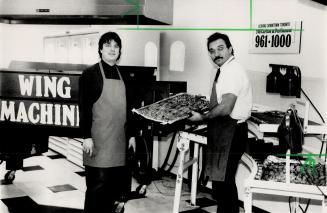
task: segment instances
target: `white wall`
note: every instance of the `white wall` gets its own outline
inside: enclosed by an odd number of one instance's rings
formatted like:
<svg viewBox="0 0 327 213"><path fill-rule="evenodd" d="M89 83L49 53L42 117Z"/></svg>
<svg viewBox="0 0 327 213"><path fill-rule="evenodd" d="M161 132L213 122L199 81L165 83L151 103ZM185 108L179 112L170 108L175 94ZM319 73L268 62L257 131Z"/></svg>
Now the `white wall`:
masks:
<svg viewBox="0 0 327 213"><path fill-rule="evenodd" d="M304 76L323 78L327 78L327 71L326 73L327 62L325 58L327 51L327 42L325 38L327 37L327 7L310 0L252 0L252 23L270 21L289 21L296 20L303 21L303 29L301 54L286 55L280 54L247 54L248 44L247 39L250 38L251 32L246 32L224 31L232 36L237 33L233 44L237 52L242 51L242 60L249 70L268 72L268 63L293 64L299 66ZM174 2L174 27L207 28L250 28L250 0L206 0L202 1L194 0L179 0ZM195 36L194 39L201 43L204 38Z"/></svg>
<svg viewBox="0 0 327 213"><path fill-rule="evenodd" d="M302 41L300 54L281 55L251 55L250 60L249 68L256 71L267 70L265 63L268 60L274 63L297 65L300 67L303 76L327 79L327 74L326 70L327 66L326 56L327 52L327 43L326 39L327 35L327 7L308 0L286 0L288 1L280 0L275 1L267 0L253 0L254 8L253 12L254 22L258 22L266 20L302 20L303 24Z"/></svg>
<svg viewBox="0 0 327 213"><path fill-rule="evenodd" d="M78 33L99 31L100 35L110 30L115 31L119 34L122 40L122 56L119 63L122 65L144 66L144 47L147 42L152 42L159 48L159 32L151 31L148 32L144 31L123 31L119 30L120 26L113 26L95 25L91 26L87 25L9 25L5 24L1 26L0 31L2 28L3 32L1 33L3 44L2 50L3 54L2 60L0 60L0 68L7 68L12 60L35 61L44 61L43 44L43 38L46 36L71 34Z"/></svg>
<svg viewBox="0 0 327 213"><path fill-rule="evenodd" d="M1 69L1 65L3 64L4 51L3 32L4 24L0 23L0 67Z"/></svg>
<svg viewBox="0 0 327 213"><path fill-rule="evenodd" d="M207 95L207 91L210 91L211 85L208 80L208 75L213 68L207 53L206 46L206 38L216 30L203 29L204 28L228 28L221 32L228 34L233 45L236 57L249 73L255 88L254 93L254 102L272 106L283 110L287 108L290 100L278 96L265 93L265 77L270 71L269 63L295 65L301 69L302 77L302 86L312 100L326 119L327 117L327 93L322 91L327 91L327 60L325 59L327 54L327 7L309 0L253 0L253 23L258 23L270 21L289 21L296 20L303 21L303 27L301 47L301 52L298 54L251 54L248 52L252 31L235 30L235 28L249 28L250 24L250 8L249 1L239 0L208 0L204 1L190 0L181 0L175 1L174 10L174 27L202 28L203 30L177 31L162 31L161 36L161 80L183 80L188 82L188 92L196 94L202 94ZM186 47L185 66L185 72L173 72L169 71L169 49L171 44L176 40L180 40L184 42Z"/></svg>
<svg viewBox="0 0 327 213"><path fill-rule="evenodd" d="M253 0L253 8L252 13L253 19L253 23L268 21L303 20L303 29L301 54L288 55L268 54L247 54L248 46L247 38L248 40L252 32L232 31L224 31L232 36L235 34L234 45L236 52L242 53L242 60L249 70L260 71L268 71L268 63L296 64L300 67L304 76L324 78L327 78L327 74L325 71L327 64L325 58L327 51L326 39L327 33L327 7L310 0ZM192 0L181 0L175 1L174 14L174 27L207 28L248 28L250 25L250 9L249 4L250 0L208 0L204 1ZM200 42L204 39L195 35L194 39Z"/></svg>
<svg viewBox="0 0 327 213"><path fill-rule="evenodd" d="M244 28L249 27L250 19L250 0L187 0L174 0L174 19L173 23L174 27L182 27L205 28Z"/></svg>
<svg viewBox="0 0 327 213"><path fill-rule="evenodd" d="M160 59L161 79L171 81L187 81L187 88L188 92L195 94L200 94L209 95L209 88L210 72L212 68L209 60L207 51L205 47L205 40L207 36L208 32L202 32L194 31L190 32L180 31L173 31L171 32L162 32L161 34ZM183 72L179 72L169 71L170 49L170 45L175 41L182 41L185 45L185 69Z"/></svg>
<svg viewBox="0 0 327 213"><path fill-rule="evenodd" d="M3 27L2 40L4 44L2 50L4 54L3 60L0 66L2 68L7 68L12 60L35 61L43 61L43 37L49 35L55 34L59 32L65 32L65 30L69 30L79 28L82 26L47 25L14 25L4 24Z"/></svg>
<svg viewBox="0 0 327 213"><path fill-rule="evenodd" d="M160 42L159 36L159 32L155 31L135 31L121 30L122 26L106 26L104 25L100 26L96 26L92 26L93 29L98 29L101 35L102 34L109 31L114 31L118 33L122 40L122 55L121 59L119 63L123 65L144 66L144 49L147 42L152 42L156 45L158 49L159 54L159 40Z"/></svg>
<svg viewBox="0 0 327 213"><path fill-rule="evenodd" d="M301 50L300 54L252 54L248 53L251 31L238 31L234 28L250 28L250 0L179 0L174 3L174 27L202 28L202 30L197 29L178 31L172 31L166 30L161 32L161 80L188 81L188 93L208 95L211 87L209 74L213 67L206 49L206 38L217 30L203 29L206 28L230 28L220 31L229 35L234 48L236 57L249 73L250 79L253 85L254 102L274 107L280 110L284 110L296 99L283 97L275 94L269 94L265 93L266 75L271 71L268 64L272 63L298 66L302 72L302 87L312 100L323 116L327 121L327 62L326 58L327 52L327 18L327 7L310 0L253 0L253 23L277 21L303 21L303 26ZM184 72L173 72L169 70L169 53L170 45L177 40L184 42L186 49ZM264 196L260 195L253 197L258 201L254 201L254 205L272 212L289 212L287 199L276 196ZM239 194L242 200L242 182L246 176L241 171L238 175ZM163 142L159 145L162 149L159 162L162 162L169 142ZM310 119L321 122L316 113L310 110ZM318 212L321 208L317 205L311 205L309 212ZM320 142L311 145L315 147L314 152L319 153Z"/></svg>

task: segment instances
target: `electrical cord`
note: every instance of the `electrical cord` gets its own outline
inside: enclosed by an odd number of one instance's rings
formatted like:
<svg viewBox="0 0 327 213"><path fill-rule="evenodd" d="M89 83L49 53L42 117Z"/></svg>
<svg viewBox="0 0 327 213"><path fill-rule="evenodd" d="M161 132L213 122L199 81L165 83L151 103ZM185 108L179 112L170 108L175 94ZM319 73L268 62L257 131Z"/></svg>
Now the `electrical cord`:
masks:
<svg viewBox="0 0 327 213"><path fill-rule="evenodd" d="M144 143L146 151L144 152L149 154L149 157L147 157L147 165L146 163L147 167L150 165L150 160L152 157L152 156L149 150L147 143L143 137L142 140Z"/></svg>
<svg viewBox="0 0 327 213"><path fill-rule="evenodd" d="M140 140L141 140L144 146L146 155L147 155L146 160L146 167L149 167L150 163L150 160L152 157L151 153L148 147L147 142L142 135L137 138Z"/></svg>
<svg viewBox="0 0 327 213"><path fill-rule="evenodd" d="M162 186L171 190L172 190L171 193L166 193L164 192L160 189L155 181L152 182L159 194L161 194L165 196L169 196L171 197L175 196L175 192L174 191L175 187L171 186L168 186L163 183L165 181L161 180L160 182ZM185 196L188 195L189 197L190 192L185 192L181 194L181 196Z"/></svg>
<svg viewBox="0 0 327 213"><path fill-rule="evenodd" d="M316 186L317 188L324 197L327 197L327 195L322 191L318 185L314 184L312 179L310 175L307 175L309 184L312 185ZM301 206L300 207L303 213L307 213L306 212L309 206L310 202L311 199L309 199L307 203L307 205L305 209L305 210L304 212ZM298 156L297 159L297 160L301 166L302 168L303 166L303 165L300 159L299 158ZM308 171L304 169L304 172L307 173L308 173Z"/></svg>
<svg viewBox="0 0 327 213"><path fill-rule="evenodd" d="M312 200L310 199L308 199L305 210L302 209L302 206L299 205L300 208L303 213L306 213L308 209L310 201Z"/></svg>
<svg viewBox="0 0 327 213"><path fill-rule="evenodd" d="M301 205L299 205L299 208L301 209L302 213L306 213L308 209L310 201L312 200L310 199L308 199L308 202L307 202L305 210L304 211ZM290 196L288 202L289 200L289 207L290 213L292 212L291 203L291 198ZM300 201L299 202L300 204Z"/></svg>
<svg viewBox="0 0 327 213"><path fill-rule="evenodd" d="M167 171L168 172L170 172L173 168L177 160L179 153L179 151L176 147L176 151L172 162L170 166Z"/></svg>
<svg viewBox="0 0 327 213"><path fill-rule="evenodd" d="M301 91L313 107L316 112L319 116L324 124L325 124L325 121L323 117L319 111L308 96L302 88L301 87ZM322 142L320 150L320 154L319 157L321 157L324 143ZM327 153L327 143L326 146L326 152L325 154ZM325 155L325 159L326 162L327 155Z"/></svg>
<svg viewBox="0 0 327 213"><path fill-rule="evenodd" d="M319 111L315 106L311 100L307 95L301 87L302 94L303 93L313 107L321 119L324 124L325 122L325 121Z"/></svg>
<svg viewBox="0 0 327 213"><path fill-rule="evenodd" d="M175 196L167 193L163 193L159 188L155 182L153 182L154 185L158 192L163 195L168 196Z"/></svg>
<svg viewBox="0 0 327 213"><path fill-rule="evenodd" d="M292 107L291 110L294 116L296 124L298 124L299 128L300 127L302 134L304 134L304 129L302 123L300 119L297 115L296 109L295 111Z"/></svg>
<svg viewBox="0 0 327 213"><path fill-rule="evenodd" d="M300 119L297 115L296 110L295 112L294 108L291 108L291 110L294 116L295 120L295 121L300 128L302 133L303 135L304 133L304 131L303 126ZM319 186L313 183L313 180L312 180L310 175L307 175L308 179L309 184L312 185L316 186L323 196L324 194L325 198L326 196L323 191L319 188ZM303 213L306 213L308 208L310 204L310 200L312 199L309 199L306 206L305 210L299 205L300 208ZM297 160L301 166L302 167L304 168L302 163L298 156L297 155ZM291 201L290 203L291 197L289 197L289 208L291 213ZM290 144L292 144L292 138L290 133L289 136ZM301 139L301 144L303 143L302 139L304 138L300 137ZM307 174L307 170L304 169L304 172Z"/></svg>
<svg viewBox="0 0 327 213"><path fill-rule="evenodd" d="M164 161L161 167L160 166L160 170L164 171L164 168L167 166L168 160L170 156L171 152L175 139L177 133L176 130L173 134L168 150Z"/></svg>

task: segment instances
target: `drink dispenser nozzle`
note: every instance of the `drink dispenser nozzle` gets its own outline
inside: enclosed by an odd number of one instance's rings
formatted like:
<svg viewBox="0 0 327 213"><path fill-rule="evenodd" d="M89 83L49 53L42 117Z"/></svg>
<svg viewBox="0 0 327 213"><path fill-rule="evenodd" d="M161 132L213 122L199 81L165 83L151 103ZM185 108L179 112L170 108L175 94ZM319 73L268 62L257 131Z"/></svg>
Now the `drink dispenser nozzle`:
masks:
<svg viewBox="0 0 327 213"><path fill-rule="evenodd" d="M301 72L298 66L286 66L286 71L285 75L283 75L281 83L281 87L280 94L286 96L295 96L298 98L300 98L301 90Z"/></svg>
<svg viewBox="0 0 327 213"><path fill-rule="evenodd" d="M280 91L280 83L282 76L282 75L280 71L280 65L274 64L269 64L270 67L272 67L272 71L271 73L267 75L266 82L266 92L273 93L279 93Z"/></svg>
<svg viewBox="0 0 327 213"><path fill-rule="evenodd" d="M266 92L275 93L280 93L280 95L287 96L295 96L300 99L301 89L301 72L299 68L300 67L295 66L276 64L269 64L270 67L272 67L272 72L269 74L267 76L266 88ZM281 70L286 70L285 75L284 72L282 74Z"/></svg>

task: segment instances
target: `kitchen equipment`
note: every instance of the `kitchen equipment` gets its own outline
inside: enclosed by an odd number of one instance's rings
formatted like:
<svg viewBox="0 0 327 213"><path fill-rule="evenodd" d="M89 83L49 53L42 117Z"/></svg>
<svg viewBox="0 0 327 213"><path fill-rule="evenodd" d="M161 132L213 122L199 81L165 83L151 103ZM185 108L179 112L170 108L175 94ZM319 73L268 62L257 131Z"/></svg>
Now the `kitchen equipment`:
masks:
<svg viewBox="0 0 327 213"><path fill-rule="evenodd" d="M161 25L172 24L173 20L173 0L136 0L138 1L130 0L55 0L0 0L0 23L11 24L108 24L131 25L139 24L144 25Z"/></svg>
<svg viewBox="0 0 327 213"><path fill-rule="evenodd" d="M287 66L286 69L286 74L281 78L280 87L280 94L286 96L295 96L298 98L300 98L301 88L301 74L300 69L296 66Z"/></svg>
<svg viewBox="0 0 327 213"><path fill-rule="evenodd" d="M280 69L279 65L272 64L268 65L272 67L272 72L269 74L268 75L266 81L266 92L273 93L279 93L280 89L280 83L282 76L281 72L280 74Z"/></svg>
<svg viewBox="0 0 327 213"><path fill-rule="evenodd" d="M304 141L304 134L302 129L302 123L299 117L298 116L294 106L291 106L291 108L287 110L285 115L280 124L277 133L278 133L280 152L282 153L286 153L286 152L289 148L292 154L296 153L300 153L302 152L302 148Z"/></svg>
<svg viewBox="0 0 327 213"><path fill-rule="evenodd" d="M274 64L269 64L270 67L272 67L272 72L268 75L267 76L266 88L266 92L275 93L280 93L280 95L285 96L295 96L300 99L301 89L301 72L299 68L300 67L288 65ZM285 73L282 72L285 70Z"/></svg>

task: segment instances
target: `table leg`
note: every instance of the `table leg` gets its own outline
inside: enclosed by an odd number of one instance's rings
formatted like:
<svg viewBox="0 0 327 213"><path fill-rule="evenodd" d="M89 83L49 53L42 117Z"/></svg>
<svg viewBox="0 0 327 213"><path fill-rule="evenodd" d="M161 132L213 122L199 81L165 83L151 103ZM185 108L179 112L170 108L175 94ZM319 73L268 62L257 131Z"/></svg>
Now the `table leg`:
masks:
<svg viewBox="0 0 327 213"><path fill-rule="evenodd" d="M252 213L252 193L250 189L250 187L245 187L244 205L245 213Z"/></svg>
<svg viewBox="0 0 327 213"><path fill-rule="evenodd" d="M192 166L192 176L191 193L191 205L196 206L196 197L197 189L198 171L198 163L199 149L199 145L198 143L194 143L194 151L193 158L197 160L196 161Z"/></svg>
<svg viewBox="0 0 327 213"><path fill-rule="evenodd" d="M152 154L153 152L152 157L152 168L156 170L157 171L158 171L159 165L158 161L159 157L159 142L158 137L153 137L153 147Z"/></svg>
<svg viewBox="0 0 327 213"><path fill-rule="evenodd" d="M320 212L325 213L327 212L327 200L325 196L324 197L322 201L322 211Z"/></svg>
<svg viewBox="0 0 327 213"><path fill-rule="evenodd" d="M183 169L185 155L185 151L181 151L180 154L179 166L176 179L175 194L174 200L173 213L178 213L179 211L179 207L180 203L181 193L183 181Z"/></svg>

